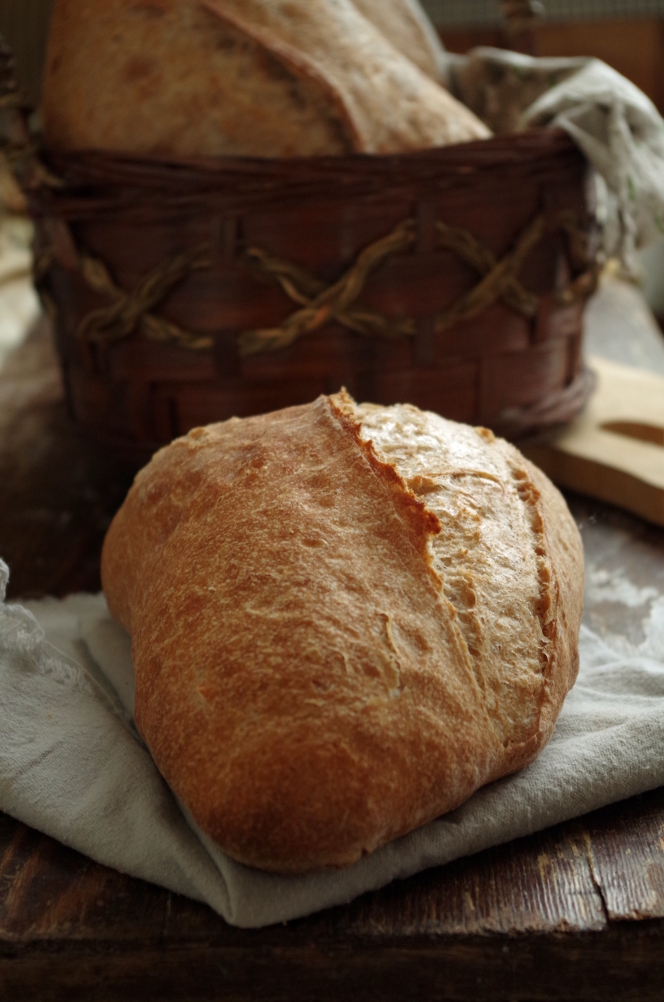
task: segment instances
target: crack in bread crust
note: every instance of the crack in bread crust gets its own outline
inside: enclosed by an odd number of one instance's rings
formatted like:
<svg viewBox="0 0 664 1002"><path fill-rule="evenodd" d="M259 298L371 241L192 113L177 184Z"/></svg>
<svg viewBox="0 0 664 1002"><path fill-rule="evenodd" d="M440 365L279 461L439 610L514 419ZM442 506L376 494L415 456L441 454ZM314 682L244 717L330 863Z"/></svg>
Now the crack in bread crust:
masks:
<svg viewBox="0 0 664 1002"><path fill-rule="evenodd" d="M398 473L441 523L441 531L429 540L433 566L441 581L443 593L452 607L468 660L482 694L488 719L505 749L511 752L540 747L539 724L552 626L551 565L546 555L538 490L518 460L518 451L486 432L464 427L404 405L387 409L368 406L357 407L362 419L362 436L371 440L381 459L391 461Z"/></svg>
<svg viewBox="0 0 664 1002"><path fill-rule="evenodd" d="M542 676L546 677L550 659L549 648L555 632L555 605L552 593L553 573L551 563L547 553L541 504L541 494L524 467L520 465L512 465L511 470L518 494L527 513L533 538L533 547L536 558L539 587L539 599L536 606L536 614L539 620L542 635L540 651L540 657Z"/></svg>

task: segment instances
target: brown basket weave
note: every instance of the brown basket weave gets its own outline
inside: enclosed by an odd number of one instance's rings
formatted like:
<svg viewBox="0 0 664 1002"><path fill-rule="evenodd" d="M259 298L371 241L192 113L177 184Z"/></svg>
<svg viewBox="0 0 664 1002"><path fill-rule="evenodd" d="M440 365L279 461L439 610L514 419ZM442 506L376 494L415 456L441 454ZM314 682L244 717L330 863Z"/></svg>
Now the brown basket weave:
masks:
<svg viewBox="0 0 664 1002"><path fill-rule="evenodd" d="M592 384L581 358L582 306L596 284L591 218L586 201L587 162L563 133L544 130L409 155L272 161L235 159L168 162L91 154L49 157L47 170L23 156L23 178L37 226L36 280L54 322L72 416L99 439L137 460L193 426L302 403L345 386L358 399L387 404L407 401L455 419L487 425L515 440L540 434L572 418L585 403Z"/></svg>

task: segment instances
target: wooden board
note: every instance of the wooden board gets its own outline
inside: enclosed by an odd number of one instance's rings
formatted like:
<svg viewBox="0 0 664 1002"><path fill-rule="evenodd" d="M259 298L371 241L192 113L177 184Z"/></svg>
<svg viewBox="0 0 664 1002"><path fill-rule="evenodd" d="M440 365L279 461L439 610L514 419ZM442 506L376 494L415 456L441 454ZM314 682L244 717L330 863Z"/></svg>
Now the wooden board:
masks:
<svg viewBox="0 0 664 1002"><path fill-rule="evenodd" d="M664 526L664 377L594 357L589 361L598 378L597 390L583 415L549 445L528 448L525 453L559 485L624 508L660 526Z"/></svg>
<svg viewBox="0 0 664 1002"><path fill-rule="evenodd" d="M664 995L664 923L656 921L664 907L662 832L664 828L664 790L551 830L423 874L314 917L255 932L232 929L206 907L106 869L9 819L0 820L0 998L51 1000L223 1000L282 1002L426 999L477 1002L556 1002L560 1000L660 1002Z"/></svg>

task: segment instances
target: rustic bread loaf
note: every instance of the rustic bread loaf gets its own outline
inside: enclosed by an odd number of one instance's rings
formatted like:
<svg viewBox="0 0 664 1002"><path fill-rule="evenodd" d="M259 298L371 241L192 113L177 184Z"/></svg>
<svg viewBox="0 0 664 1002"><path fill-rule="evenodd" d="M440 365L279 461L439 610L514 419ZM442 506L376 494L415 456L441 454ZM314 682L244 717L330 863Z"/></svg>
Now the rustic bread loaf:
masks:
<svg viewBox="0 0 664 1002"><path fill-rule="evenodd" d="M564 697L575 680L583 581L582 550L577 530L559 492L515 448L482 429L474 429L407 406L358 406L344 393L300 407L198 429L159 452L140 474L108 533L102 559L103 585L112 613L131 632L136 671L136 720L161 772L199 824L231 857L262 869L294 873L349 863L459 805L481 786L531 762L550 736Z"/></svg>
<svg viewBox="0 0 664 1002"><path fill-rule="evenodd" d="M51 149L70 150L93 149L137 155L278 157L399 152L485 138L491 134L476 117L407 58L348 0L103 0L55 0L45 68L43 108L45 138ZM388 20L394 29L399 17L393 13ZM433 66L434 52L424 60ZM415 46L411 33L407 48Z"/></svg>
<svg viewBox="0 0 664 1002"><path fill-rule="evenodd" d="M392 44L396 48L406 56L425 73L440 83L445 77L445 50L437 33L418 0L352 0L355 6Z"/></svg>

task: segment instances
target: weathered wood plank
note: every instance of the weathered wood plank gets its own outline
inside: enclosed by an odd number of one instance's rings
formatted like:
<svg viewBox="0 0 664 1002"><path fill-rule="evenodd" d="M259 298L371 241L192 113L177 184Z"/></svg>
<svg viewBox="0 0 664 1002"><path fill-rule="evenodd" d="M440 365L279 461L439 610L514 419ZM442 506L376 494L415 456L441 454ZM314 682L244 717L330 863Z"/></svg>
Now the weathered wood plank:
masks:
<svg viewBox="0 0 664 1002"><path fill-rule="evenodd" d="M664 992L664 925L645 923L580 935L500 937L452 937L442 940L425 936L412 943L395 940L373 943L350 937L333 942L300 935L289 937L289 930L275 930L268 940L256 933L252 947L228 943L196 944L186 948L134 949L130 943L121 951L106 943L97 950L61 951L54 945L0 953L0 997L43 1002L128 1002L139 999L143 1002L256 1002L339 1002L401 1002L420 998L432 1002L661 1002Z"/></svg>
<svg viewBox="0 0 664 1002"><path fill-rule="evenodd" d="M501 933L506 934L601 930L606 924L601 898L595 887L584 847L585 831L579 826L563 826L530 839L521 840L396 883L345 908L338 908L305 921L290 924L290 928L332 940L346 937L411 939L423 936L450 936ZM30 944L43 941L65 940L73 944L114 941L177 946L229 938L229 927L204 906L111 871L0 814L0 941ZM235 932L247 946L256 934Z"/></svg>
<svg viewBox="0 0 664 1002"><path fill-rule="evenodd" d="M583 846L602 837L602 811L585 827L581 824L567 825L422 875L366 897L352 905L284 926L254 932L232 929L204 907L107 870L6 818L0 818L0 996L42 1000L97 999L227 999L304 1000L333 998L390 1000L417 997L445 1000L558 1002L563 999L648 1002L664 998L664 923L644 923L581 933L579 917L600 915ZM658 819L662 797L661 791L639 799L642 817ZM565 916L577 919L566 933ZM467 935L473 927L485 935Z"/></svg>
<svg viewBox="0 0 664 1002"><path fill-rule="evenodd" d="M593 816L588 826L588 850L594 878L603 898L609 918L613 920L636 920L664 918L664 788L650 794L613 806Z"/></svg>
<svg viewBox="0 0 664 1002"><path fill-rule="evenodd" d="M601 930L607 925L601 897L594 884L585 847L585 831L581 825L565 825L487 851L419 875L405 882L397 882L382 891L366 896L339 917L341 924L354 934L373 937L434 935L439 936L539 933Z"/></svg>
<svg viewBox="0 0 664 1002"><path fill-rule="evenodd" d="M153 946L161 941L169 895L162 889L132 879L102 866L15 821L0 813L0 944L36 943L53 941L67 942L74 953L85 942L120 944L127 941Z"/></svg>

